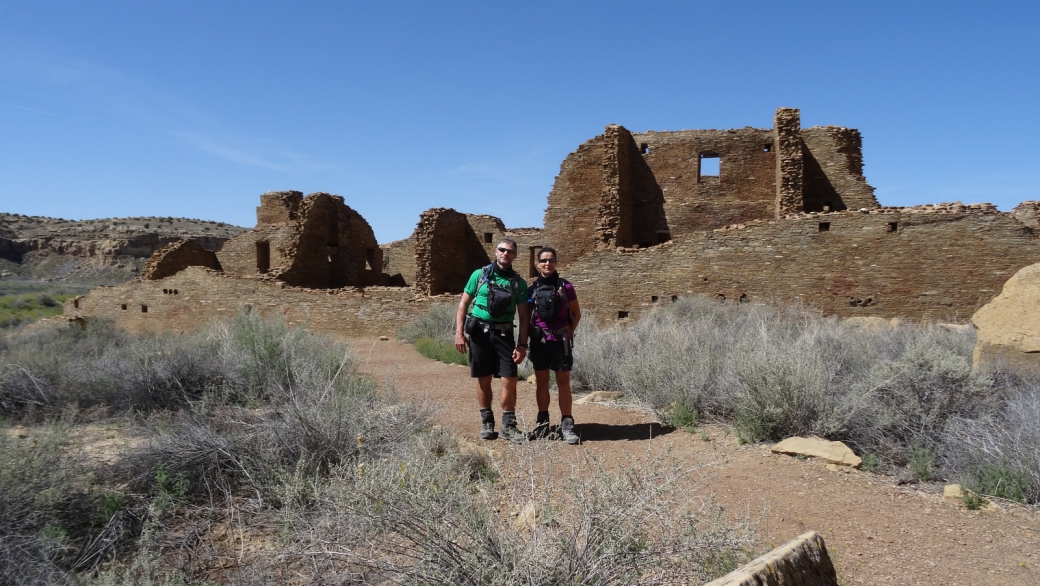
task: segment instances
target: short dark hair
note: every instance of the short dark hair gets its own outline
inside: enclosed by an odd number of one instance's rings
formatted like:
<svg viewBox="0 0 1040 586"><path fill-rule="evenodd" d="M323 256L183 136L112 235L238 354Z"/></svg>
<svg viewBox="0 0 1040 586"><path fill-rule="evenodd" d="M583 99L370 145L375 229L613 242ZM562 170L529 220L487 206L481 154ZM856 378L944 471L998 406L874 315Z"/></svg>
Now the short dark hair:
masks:
<svg viewBox="0 0 1040 586"><path fill-rule="evenodd" d="M518 252L518 244L513 240L509 238L504 238L499 241L498 246L502 244L508 244L512 245L513 252Z"/></svg>
<svg viewBox="0 0 1040 586"><path fill-rule="evenodd" d="M539 250L536 258L541 259L542 254L547 252L552 254L554 259L558 261L558 256L557 252L554 248L550 247L543 247Z"/></svg>

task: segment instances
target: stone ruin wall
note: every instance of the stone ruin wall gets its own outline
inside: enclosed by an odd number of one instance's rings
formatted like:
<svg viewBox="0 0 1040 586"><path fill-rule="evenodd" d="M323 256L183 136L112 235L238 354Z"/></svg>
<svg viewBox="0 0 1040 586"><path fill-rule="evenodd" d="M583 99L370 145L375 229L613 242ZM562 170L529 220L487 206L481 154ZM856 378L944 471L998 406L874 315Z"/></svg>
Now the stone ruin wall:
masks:
<svg viewBox="0 0 1040 586"><path fill-rule="evenodd" d="M470 232L483 247L489 264L494 257L495 247L504 238L510 238L516 241L519 249L515 265L520 274L525 277L535 277L534 261L538 251L544 244L543 230L536 228L523 228L507 229L499 218L490 215L472 214L464 214L469 227L466 239ZM417 271L416 242L418 229L408 238L381 245L384 260L383 271L388 277L390 286L412 286L416 284ZM474 250L473 256L480 257ZM429 255L424 252L424 259ZM434 208L442 210L447 208Z"/></svg>
<svg viewBox="0 0 1040 586"><path fill-rule="evenodd" d="M798 109L782 108L776 111L773 129L689 130L633 134L619 125L606 126L605 133L586 142L564 160L550 196L545 218L545 240L559 247L562 259L577 259L597 249L638 246L644 249L690 233L758 220L767 220L791 213L879 207L872 190L862 174L861 135L855 130L839 127L801 128ZM704 159L718 157L718 175L710 175L701 168Z"/></svg>
<svg viewBox="0 0 1040 586"><path fill-rule="evenodd" d="M617 149L603 134L584 143L564 160L549 196L544 225L545 240L554 244L562 260L579 258L593 252L603 243L599 230L601 226L600 211L609 172L605 167L608 153Z"/></svg>
<svg viewBox="0 0 1040 586"><path fill-rule="evenodd" d="M188 246L169 247L150 262L149 277L70 301L67 309L81 316L94 309L130 326L190 329L254 301L291 315L294 303L305 303L307 314L330 320L324 331L348 331L358 327L356 336L402 326L394 320L413 313L417 298L459 293L472 271L494 259L494 247L505 236L519 242L515 267L528 280L534 277L537 250L548 244L559 250L562 273L577 285L584 309L609 319L633 317L678 295L703 294L729 301L796 301L841 316L896 316L927 319L965 318L995 295L1017 268L1039 261L1040 203L1025 202L1008 215L986 204L880 208L862 173L861 139L857 130L838 127L799 128L798 110L777 110L776 128L633 133L615 124L582 145L563 162L550 196L544 228L507 229L498 217L462 213L443 207L425 211L411 237L379 247L366 220L343 203L342 197L319 193L273 192L261 196L257 228L226 243L214 260ZM720 156L719 176L702 176L702 156ZM266 273L259 270L257 242L266 242L270 249ZM181 288L195 291L190 303L179 296ZM333 315L341 317L348 330L335 330ZM223 268L224 274L197 267Z"/></svg>
<svg viewBox="0 0 1040 586"><path fill-rule="evenodd" d="M837 316L897 316L918 319L967 319L976 309L998 294L1004 282L1020 267L1040 261L1040 243L1032 230L1007 213L1000 213L987 204L971 207L952 205L793 215L774 221L758 221L743 225L692 234L649 249L603 250L561 267L562 273L574 283L583 304L603 319L635 318L656 304L671 302L674 295L703 294L729 303L743 301L801 303Z"/></svg>
<svg viewBox="0 0 1040 586"><path fill-rule="evenodd" d="M323 193L314 193L304 198L299 191L266 193L261 198L261 205L257 209L258 222L256 228L229 241L217 257L226 272L242 275L266 274L296 286L319 288L380 285L384 282L382 254L370 225L355 211L344 204L342 197Z"/></svg>
<svg viewBox="0 0 1040 586"><path fill-rule="evenodd" d="M434 295L445 293L461 293L471 273L479 267L487 265L490 261L485 250L467 220L466 215L449 208L435 208L422 213L414 234L416 271L415 288L424 295Z"/></svg>
<svg viewBox="0 0 1040 586"><path fill-rule="evenodd" d="M190 266L199 266L221 271L222 269L215 252L203 248L195 241L188 240L172 244L156 252L142 270L141 279L146 280L159 280L173 275Z"/></svg>
<svg viewBox="0 0 1040 586"><path fill-rule="evenodd" d="M262 316L283 318L289 326L304 325L310 330L344 337L392 335L402 326L424 315L433 303L457 303L457 296L421 296L412 288L374 287L317 290L290 286L284 283L255 277L243 277L193 266L167 278L154 281L135 280L115 287L101 287L65 302L65 315L69 317L112 317L118 325L132 331L168 331L191 332L202 326L232 317L239 311L259 312Z"/></svg>
<svg viewBox="0 0 1040 586"><path fill-rule="evenodd" d="M827 126L802 129L804 189L802 212L822 212L826 206L831 211L870 209L879 207L873 188L867 182L863 174L862 139L859 131L842 127Z"/></svg>

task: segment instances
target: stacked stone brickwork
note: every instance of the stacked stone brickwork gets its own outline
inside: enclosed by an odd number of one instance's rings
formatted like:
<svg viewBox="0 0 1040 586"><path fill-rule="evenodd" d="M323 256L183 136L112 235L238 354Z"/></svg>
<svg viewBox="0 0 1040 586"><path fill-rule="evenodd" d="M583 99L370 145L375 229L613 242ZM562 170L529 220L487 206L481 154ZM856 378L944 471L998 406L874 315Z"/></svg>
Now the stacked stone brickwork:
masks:
<svg viewBox="0 0 1040 586"><path fill-rule="evenodd" d="M649 167L661 198L664 218L658 221L658 229L673 237L757 219L770 219L776 216L775 204L773 134L769 129L744 128L727 130L685 130L670 132L651 132L633 135L634 142L648 151L641 156ZM700 175L700 169L703 157L719 157L719 175ZM643 247L660 243L661 239L648 237L625 245L639 244Z"/></svg>
<svg viewBox="0 0 1040 586"><path fill-rule="evenodd" d="M141 278L145 280L159 280L173 275L190 266L201 266L219 271L222 270L216 254L212 251L205 249L196 242L188 240L172 244L158 251L151 257L141 273Z"/></svg>
<svg viewBox="0 0 1040 586"><path fill-rule="evenodd" d="M411 286L415 284L416 273L415 242L413 233L412 237L395 241L381 245L383 256L383 272L388 275L389 285L394 286Z"/></svg>
<svg viewBox="0 0 1040 586"><path fill-rule="evenodd" d="M946 205L915 208L884 208L867 212L810 213L692 234L649 249L601 250L561 267L561 271L576 287L584 305L604 317L637 316L657 303L669 303L674 295L703 294L728 302L751 301L797 302L818 307L829 314L937 319L966 318L998 293L1004 281L1020 267L1040 261L1040 243L1026 226L989 206Z"/></svg>
<svg viewBox="0 0 1040 586"><path fill-rule="evenodd" d="M314 193L304 198L299 191L264 193L261 206L257 208L258 223L256 228L228 242L218 257L225 271L241 275L263 274L296 286L318 288L379 285L384 281L382 276L383 258L371 227L356 211L345 205L342 197L325 193Z"/></svg>
<svg viewBox="0 0 1040 586"><path fill-rule="evenodd" d="M443 293L461 293L472 271L491 262L486 251L468 221L466 215L449 208L434 208L423 213L415 232L416 279L415 283L416 289L426 295L435 295Z"/></svg>
<svg viewBox="0 0 1040 586"><path fill-rule="evenodd" d="M804 203L802 211L811 212L869 209L875 208L879 205L873 193L874 189L867 183L863 173L862 138L857 130L840 127L828 126L802 129L804 180Z"/></svg>
<svg viewBox="0 0 1040 586"><path fill-rule="evenodd" d="M776 197L776 216L804 211L803 196L804 161L800 122L800 110L791 108L780 108L775 112L774 119L776 157L775 193Z"/></svg>
<svg viewBox="0 0 1040 586"><path fill-rule="evenodd" d="M416 319L427 312L431 304L457 301L456 297L420 296L413 288L372 287L316 290L290 286L284 283L255 277L244 277L191 266L172 276L155 281L136 280L117 286L94 289L85 296L71 299L64 304L65 315L71 317L104 316L114 318L120 326L134 331L161 330L188 332L233 316L239 311L253 311L265 316L280 318L290 325L304 325L311 330L341 336L364 336L393 335L399 327Z"/></svg>

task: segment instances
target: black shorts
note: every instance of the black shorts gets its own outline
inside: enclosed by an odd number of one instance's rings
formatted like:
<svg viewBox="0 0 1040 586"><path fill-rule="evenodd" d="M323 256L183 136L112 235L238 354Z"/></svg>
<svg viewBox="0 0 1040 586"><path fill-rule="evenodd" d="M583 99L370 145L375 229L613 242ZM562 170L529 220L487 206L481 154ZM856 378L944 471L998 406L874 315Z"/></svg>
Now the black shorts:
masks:
<svg viewBox="0 0 1040 586"><path fill-rule="evenodd" d="M540 336L533 335L530 341L529 358L535 371L548 370L559 372L572 370L573 362L573 355L571 351L572 341L541 341Z"/></svg>
<svg viewBox="0 0 1040 586"><path fill-rule="evenodd" d="M471 377L480 378L492 375L497 378L515 378L518 374L518 368L512 357L515 345L512 329L503 331L492 329L485 333L482 325L478 324L470 336L470 356Z"/></svg>

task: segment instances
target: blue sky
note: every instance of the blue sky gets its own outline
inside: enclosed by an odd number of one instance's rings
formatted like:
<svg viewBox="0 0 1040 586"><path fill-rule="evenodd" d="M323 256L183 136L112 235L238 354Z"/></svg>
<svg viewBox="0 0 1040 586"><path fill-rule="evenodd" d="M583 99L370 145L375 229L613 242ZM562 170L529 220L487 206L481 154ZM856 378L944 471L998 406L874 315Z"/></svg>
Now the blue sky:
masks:
<svg viewBox="0 0 1040 586"><path fill-rule="evenodd" d="M522 2L19 2L0 0L0 211L78 219L114 216L185 216L253 226L259 193L270 190L326 191L340 194L371 223L380 242L407 237L424 209L437 206L501 216L508 227L541 226L547 195L563 158L612 122L634 131L770 126L775 107L801 107L803 126L831 124L859 128L864 136L865 173L883 205L906 205L940 201L993 202L1006 211L1022 200L1040 198L1040 2L1015 2Z"/></svg>

